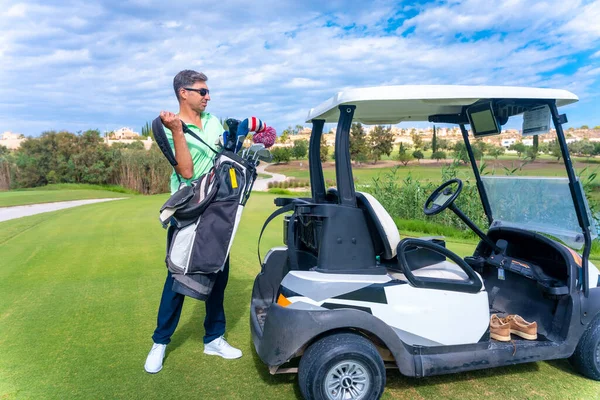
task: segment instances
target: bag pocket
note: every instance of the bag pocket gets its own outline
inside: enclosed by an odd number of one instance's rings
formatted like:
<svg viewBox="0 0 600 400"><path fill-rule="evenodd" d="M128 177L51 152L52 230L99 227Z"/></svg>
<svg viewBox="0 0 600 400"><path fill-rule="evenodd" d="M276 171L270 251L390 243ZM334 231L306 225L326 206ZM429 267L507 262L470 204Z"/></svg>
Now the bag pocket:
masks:
<svg viewBox="0 0 600 400"><path fill-rule="evenodd" d="M172 240L167 259L168 266L171 272L180 273L186 273L188 268L193 245L196 234L196 229L198 225L199 221L196 222L176 231Z"/></svg>
<svg viewBox="0 0 600 400"><path fill-rule="evenodd" d="M227 201L233 199L240 199L242 193L246 188L246 178L243 169L234 163L224 162L218 168L219 189L215 198L215 201Z"/></svg>
<svg viewBox="0 0 600 400"><path fill-rule="evenodd" d="M186 273L210 273L219 271L224 264L228 256L231 242L236 224L236 220L238 209L238 199L235 198L230 200L214 202L208 206L197 225L194 243L190 257L189 265Z"/></svg>

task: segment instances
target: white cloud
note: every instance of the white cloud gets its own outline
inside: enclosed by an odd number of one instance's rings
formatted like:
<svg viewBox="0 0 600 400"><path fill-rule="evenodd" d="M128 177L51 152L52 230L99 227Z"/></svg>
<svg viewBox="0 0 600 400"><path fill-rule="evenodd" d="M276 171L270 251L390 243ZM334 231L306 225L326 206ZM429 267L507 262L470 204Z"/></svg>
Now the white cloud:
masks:
<svg viewBox="0 0 600 400"><path fill-rule="evenodd" d="M208 110L222 117L244 117L254 113L279 129L302 122L308 110L345 87L391 84L447 84L452 83L525 85L565 87L591 97L599 89L597 68L579 65L568 73L559 73L563 67L576 65L581 51L594 52L598 58L597 27L585 13L594 16L600 2L588 3L557 1L529 2L514 0L497 3L492 9L486 0L469 0L462 2L436 2L410 8L397 2L311 1L248 2L240 0L215 3L209 9L192 7L188 1L175 1L164 7L162 2L149 0L127 1L110 6L76 1L50 7L44 3L21 3L5 9L18 19L18 24L0 17L0 63L0 92L17 107L0 109L0 131L38 129L39 124L33 122L24 127L10 125L26 120L22 110L36 109L26 117L51 125L44 129L76 128L75 120L93 127L108 125L139 126L156 116L161 109L177 110L172 89L172 78L179 70L189 68L200 70L208 74L212 100ZM404 22L398 33L415 28L407 37L387 31L388 20L415 10L419 13ZM39 89L34 95L21 89L25 84Z"/></svg>

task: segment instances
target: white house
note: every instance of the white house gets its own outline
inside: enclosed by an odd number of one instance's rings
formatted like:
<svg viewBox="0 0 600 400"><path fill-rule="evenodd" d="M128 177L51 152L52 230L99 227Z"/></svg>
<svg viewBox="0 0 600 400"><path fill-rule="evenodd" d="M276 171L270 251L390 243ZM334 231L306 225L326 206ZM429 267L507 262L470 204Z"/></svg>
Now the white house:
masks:
<svg viewBox="0 0 600 400"><path fill-rule="evenodd" d="M15 133L8 131L6 131L1 135L0 140L15 140L20 139L21 135L22 134Z"/></svg>
<svg viewBox="0 0 600 400"><path fill-rule="evenodd" d="M127 127L123 127L114 131L114 138L118 140L125 139L134 139L140 137L139 133L135 132L131 129Z"/></svg>
<svg viewBox="0 0 600 400"><path fill-rule="evenodd" d="M508 138L506 139L502 139L501 144L503 147L507 148L516 143L517 138Z"/></svg>

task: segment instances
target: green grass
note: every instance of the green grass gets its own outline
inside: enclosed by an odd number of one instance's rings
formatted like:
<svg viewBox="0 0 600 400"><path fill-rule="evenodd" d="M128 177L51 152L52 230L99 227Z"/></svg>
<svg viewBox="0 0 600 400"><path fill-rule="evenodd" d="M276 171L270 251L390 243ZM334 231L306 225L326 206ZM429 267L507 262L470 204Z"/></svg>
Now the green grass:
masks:
<svg viewBox="0 0 600 400"><path fill-rule="evenodd" d="M123 197L130 197L135 192L116 186L103 186L76 184L57 184L34 188L0 192L0 207L23 205L64 201L89 199Z"/></svg>
<svg viewBox="0 0 600 400"><path fill-rule="evenodd" d="M441 180L442 172L441 174L442 166L438 164L410 164L407 166L399 166L397 173L397 180L403 180L410 174L414 179L438 182ZM516 175L529 176L553 176L566 177L566 172L563 164L557 163L538 163L524 166L521 171L516 172ZM374 178L382 177L392 169L388 166L377 167L370 164L369 168L353 166L353 176L357 184L372 184ZM309 174L308 168L298 168L298 166L292 164L290 165L281 165L269 167L268 171L276 172L295 178L309 180ZM485 161L488 163L485 172L495 175L506 175L504 167L491 161ZM600 166L595 164L578 164L575 171L581 171L588 166L583 176L600 171ZM461 166L457 168L459 178L464 179L473 177L473 173L470 166ZM324 178L327 180L335 181L335 169L326 167L324 170ZM509 169L517 168L520 164L515 161L514 165L508 164Z"/></svg>
<svg viewBox="0 0 600 400"><path fill-rule="evenodd" d="M238 360L226 360L204 355L202 345L204 304L187 298L178 328L168 349L164 369L159 374L149 375L143 371L144 360L150 348L158 304L166 272L164 265L164 232L157 220L158 210L168 196L136 196L122 201L90 205L0 223L0 399L162 399L166 398L229 399L300 399L295 375L271 375L254 353L249 330L249 302L253 280L259 270L256 254L257 235L266 217L274 210L272 194L254 193L248 204L232 251L231 272L225 301L228 339L243 350L245 356ZM573 372L565 361L530 364L422 379L404 378L396 371L389 371L384 399L479 399L484 396L505 399L538 398L553 399L594 398L600 389L600 384L581 377ZM263 238L262 255L272 246L281 245L282 228L280 219L268 226ZM471 252L476 241L450 239L447 247L464 256ZM402 232L403 236L419 233Z"/></svg>

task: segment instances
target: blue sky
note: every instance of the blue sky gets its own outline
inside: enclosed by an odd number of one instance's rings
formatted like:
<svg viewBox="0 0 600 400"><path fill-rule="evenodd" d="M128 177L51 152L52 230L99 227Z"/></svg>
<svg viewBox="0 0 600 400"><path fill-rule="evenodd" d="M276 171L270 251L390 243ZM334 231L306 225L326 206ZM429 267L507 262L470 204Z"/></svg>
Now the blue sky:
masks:
<svg viewBox="0 0 600 400"><path fill-rule="evenodd" d="M17 1L0 0L0 133L6 130L36 136L46 129L79 131L96 127L102 131L128 126L139 132L142 125L156 117L162 109L178 111L172 87L173 76L181 69L194 69L206 73L212 97L208 110L220 117L245 118L255 114L280 131L289 125L303 124L309 108L314 107L343 88L399 84L449 84L514 85L561 88L577 93L581 101L565 109L571 126L600 124L600 1L561 0L506 0L492 6L488 0L405 2L380 0L308 1L286 0L262 1L175 1L131 0L94 2L73 0Z"/></svg>

